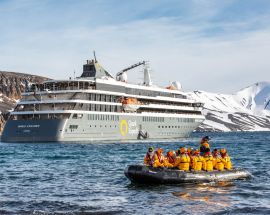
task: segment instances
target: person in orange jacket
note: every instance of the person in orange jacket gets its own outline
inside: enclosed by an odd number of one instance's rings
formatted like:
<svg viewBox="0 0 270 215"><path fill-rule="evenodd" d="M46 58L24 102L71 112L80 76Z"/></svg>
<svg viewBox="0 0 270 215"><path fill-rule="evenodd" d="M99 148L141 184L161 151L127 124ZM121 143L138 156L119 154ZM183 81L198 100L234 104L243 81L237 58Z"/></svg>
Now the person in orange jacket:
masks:
<svg viewBox="0 0 270 215"><path fill-rule="evenodd" d="M221 157L222 157L224 161L223 160L224 164L224 168L228 170L232 169L232 165L230 157L228 154L226 149L224 148L220 150Z"/></svg>
<svg viewBox="0 0 270 215"><path fill-rule="evenodd" d="M203 169L203 170L208 171L213 171L213 157L210 151L210 149L206 149L204 156Z"/></svg>
<svg viewBox="0 0 270 215"><path fill-rule="evenodd" d="M153 162L152 164L152 158L154 154L154 148L153 147L149 147L149 148L144 158L144 164L147 166L152 166Z"/></svg>
<svg viewBox="0 0 270 215"><path fill-rule="evenodd" d="M173 151L169 151L168 153L167 151L167 156L165 158L164 166L168 168L172 168L175 167L177 159L176 158L175 152Z"/></svg>
<svg viewBox="0 0 270 215"><path fill-rule="evenodd" d="M181 149L180 147L180 156L178 158L177 165L180 170L184 170L187 171L189 170L190 162L190 157L188 156L186 148L182 147Z"/></svg>
<svg viewBox="0 0 270 215"><path fill-rule="evenodd" d="M158 148L154 154L154 156L152 158L153 167L164 167L165 158L163 154L163 149L159 148Z"/></svg>
<svg viewBox="0 0 270 215"><path fill-rule="evenodd" d="M198 149L196 150L195 151L192 157L192 168L190 169L193 169L195 171L201 171L203 166L204 160L204 158L200 155L200 151Z"/></svg>
<svg viewBox="0 0 270 215"><path fill-rule="evenodd" d="M202 157L208 148L210 151L210 147L209 140L210 140L209 136L206 136L202 138L200 142L200 155L201 153Z"/></svg>
<svg viewBox="0 0 270 215"><path fill-rule="evenodd" d="M218 149L214 149L213 152L213 165L214 169L221 171L225 170L224 169L224 163L225 161L221 156Z"/></svg>

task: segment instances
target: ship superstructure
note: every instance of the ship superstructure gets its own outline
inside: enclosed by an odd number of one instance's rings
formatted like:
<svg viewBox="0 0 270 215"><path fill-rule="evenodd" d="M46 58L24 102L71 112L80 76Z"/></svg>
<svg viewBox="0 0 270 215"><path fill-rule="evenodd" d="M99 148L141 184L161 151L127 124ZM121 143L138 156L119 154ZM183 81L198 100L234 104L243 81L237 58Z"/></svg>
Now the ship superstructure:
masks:
<svg viewBox="0 0 270 215"><path fill-rule="evenodd" d="M18 103L7 122L2 135L2 141L7 142L40 142L59 141L63 142L86 141L111 140L167 139L187 137L204 119L201 113L202 103L193 100L188 98L185 93L181 91L178 83L176 82L166 89L152 85L148 64L144 61L133 65L116 74L116 79L100 65L96 60L87 60L87 62L83 67L83 72L81 76L75 79L61 80L50 80L40 84L34 84L26 87L26 91L22 94L22 98ZM128 71L138 66L143 66L144 72L144 79L143 83L139 85L127 83L127 71Z"/></svg>

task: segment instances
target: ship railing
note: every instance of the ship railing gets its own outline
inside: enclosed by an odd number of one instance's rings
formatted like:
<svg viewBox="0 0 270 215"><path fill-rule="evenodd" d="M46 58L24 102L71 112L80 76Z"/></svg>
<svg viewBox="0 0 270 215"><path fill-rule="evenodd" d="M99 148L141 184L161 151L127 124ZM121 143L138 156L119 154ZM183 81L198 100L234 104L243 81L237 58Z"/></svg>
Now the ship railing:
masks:
<svg viewBox="0 0 270 215"><path fill-rule="evenodd" d="M61 86L49 86L51 85L45 86L41 85L38 87L35 85L34 84L31 88L27 89L25 89L25 92L33 92L39 94L37 93L43 92L47 92L49 93L53 91L58 91L75 90L94 90L95 88L95 86L89 85L75 85L63 87Z"/></svg>

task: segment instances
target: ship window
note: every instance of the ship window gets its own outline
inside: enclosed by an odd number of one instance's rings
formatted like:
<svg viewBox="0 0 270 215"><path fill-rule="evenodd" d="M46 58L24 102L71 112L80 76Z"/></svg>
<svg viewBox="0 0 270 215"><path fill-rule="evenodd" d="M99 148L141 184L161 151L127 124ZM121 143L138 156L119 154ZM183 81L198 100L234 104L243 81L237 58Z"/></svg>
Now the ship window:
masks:
<svg viewBox="0 0 270 215"><path fill-rule="evenodd" d="M70 125L69 128L72 129L78 129L78 125Z"/></svg>
<svg viewBox="0 0 270 215"><path fill-rule="evenodd" d="M96 111L99 111L100 109L100 105L98 104L94 105L96 106Z"/></svg>
<svg viewBox="0 0 270 215"><path fill-rule="evenodd" d="M104 112L105 110L105 105L101 105L101 111Z"/></svg>
<svg viewBox="0 0 270 215"><path fill-rule="evenodd" d="M90 96L90 100L93 101L95 100L95 94L91 94Z"/></svg>
<svg viewBox="0 0 270 215"><path fill-rule="evenodd" d="M78 117L78 115L77 114L73 114L73 119L77 119Z"/></svg>
<svg viewBox="0 0 270 215"><path fill-rule="evenodd" d="M91 111L95 111L95 104L92 104L91 107Z"/></svg>

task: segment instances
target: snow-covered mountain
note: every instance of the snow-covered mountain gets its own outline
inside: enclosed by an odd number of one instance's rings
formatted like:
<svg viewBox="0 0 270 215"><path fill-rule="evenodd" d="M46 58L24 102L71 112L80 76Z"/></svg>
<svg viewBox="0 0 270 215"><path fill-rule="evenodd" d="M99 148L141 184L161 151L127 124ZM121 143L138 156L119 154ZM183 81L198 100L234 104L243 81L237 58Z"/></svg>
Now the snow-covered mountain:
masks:
<svg viewBox="0 0 270 215"><path fill-rule="evenodd" d="M189 94L193 98L200 101L204 104L203 114L205 115L206 119L202 125L197 129L203 131L207 130L208 131L270 131L270 82L260 82L245 88L234 94L220 94L212 93L201 91L195 91Z"/></svg>

